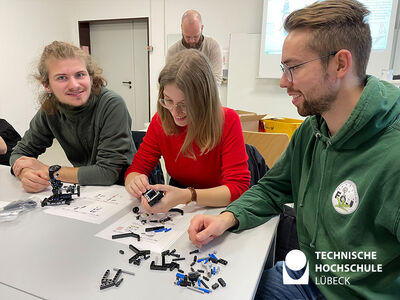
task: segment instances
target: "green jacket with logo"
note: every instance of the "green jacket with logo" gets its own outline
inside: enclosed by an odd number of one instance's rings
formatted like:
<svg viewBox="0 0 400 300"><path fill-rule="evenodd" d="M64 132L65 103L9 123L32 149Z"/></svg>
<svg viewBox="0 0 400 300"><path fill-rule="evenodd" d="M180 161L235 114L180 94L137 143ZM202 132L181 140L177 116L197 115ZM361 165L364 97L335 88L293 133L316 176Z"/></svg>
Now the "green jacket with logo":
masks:
<svg viewBox="0 0 400 300"><path fill-rule="evenodd" d="M239 230L255 227L267 221L274 215L281 213L284 204L294 202L297 218L297 226L300 248L306 256L310 267L310 277L328 299L400 299L400 108L400 89L393 86L374 77L369 76L359 101L347 121L333 137L329 137L326 123L320 115L307 118L294 134L286 151L272 168L258 183L226 208L239 220ZM328 278L344 283L344 278L348 279L349 284L327 284ZM316 251L325 253L330 252L329 257L317 259ZM361 259L347 259L343 253L352 257L361 253ZM333 259L333 254L338 255Z"/></svg>

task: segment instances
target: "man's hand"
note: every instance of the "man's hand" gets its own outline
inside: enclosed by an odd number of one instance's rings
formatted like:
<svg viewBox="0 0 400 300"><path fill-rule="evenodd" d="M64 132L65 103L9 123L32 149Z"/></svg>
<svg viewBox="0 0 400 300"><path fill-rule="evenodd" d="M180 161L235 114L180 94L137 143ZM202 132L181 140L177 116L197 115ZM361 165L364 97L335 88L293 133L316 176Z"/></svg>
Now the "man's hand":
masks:
<svg viewBox="0 0 400 300"><path fill-rule="evenodd" d="M50 184L49 181L48 171L44 172L41 170L33 170L28 168L24 168L19 176L20 179L23 187L26 192L39 192L45 189Z"/></svg>
<svg viewBox="0 0 400 300"><path fill-rule="evenodd" d="M192 242L192 243L198 247L202 247L204 245L208 243L215 238L221 235L228 229L238 224L237 220L231 212L225 212L217 216L201 215L197 215L191 220L190 225L188 230L189 238Z"/></svg>
<svg viewBox="0 0 400 300"><path fill-rule="evenodd" d="M191 199L191 192L187 189L183 189L167 185L156 184L158 185L150 185L149 188L158 191L164 191L164 197L157 203L151 207L148 203L146 199L142 196L142 205L145 210L149 213L163 213L167 212L172 208L180 204L184 204Z"/></svg>
<svg viewBox="0 0 400 300"><path fill-rule="evenodd" d="M31 157L23 156L16 160L12 168L15 175L15 176L19 177L23 169L27 168L29 169L48 173L48 168L50 167L46 165L41 162L35 158Z"/></svg>

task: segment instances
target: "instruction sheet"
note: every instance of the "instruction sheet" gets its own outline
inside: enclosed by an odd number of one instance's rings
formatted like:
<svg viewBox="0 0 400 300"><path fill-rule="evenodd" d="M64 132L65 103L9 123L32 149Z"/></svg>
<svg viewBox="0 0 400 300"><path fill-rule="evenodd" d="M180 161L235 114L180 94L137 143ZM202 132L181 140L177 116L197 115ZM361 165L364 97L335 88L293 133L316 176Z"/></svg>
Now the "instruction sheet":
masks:
<svg viewBox="0 0 400 300"><path fill-rule="evenodd" d="M128 205L134 200L130 194L125 190L124 186L112 185L114 186L80 186L80 197L74 195L70 205L62 204L63 205L45 206L44 208L44 212L49 214L71 218L91 223L100 224L113 215ZM52 195L51 189L50 187L43 192L38 193L31 197L30 198L37 201L40 207L40 201Z"/></svg>
<svg viewBox="0 0 400 300"><path fill-rule="evenodd" d="M139 249L150 250L159 253L167 249L181 236L186 233L190 223L190 221L194 215L204 213L205 209L192 204L190 205L181 205L176 207L182 210L183 215L179 212L173 211L173 212L154 214L148 214L142 211L142 208L139 207L139 212L135 213L131 212L127 214L97 234L95 236L102 238L125 244L126 245L133 244ZM134 237L128 237L112 239L113 235L123 234L126 233L134 233L140 235L140 241ZM146 231L146 228L159 227L165 226L162 230L150 231Z"/></svg>

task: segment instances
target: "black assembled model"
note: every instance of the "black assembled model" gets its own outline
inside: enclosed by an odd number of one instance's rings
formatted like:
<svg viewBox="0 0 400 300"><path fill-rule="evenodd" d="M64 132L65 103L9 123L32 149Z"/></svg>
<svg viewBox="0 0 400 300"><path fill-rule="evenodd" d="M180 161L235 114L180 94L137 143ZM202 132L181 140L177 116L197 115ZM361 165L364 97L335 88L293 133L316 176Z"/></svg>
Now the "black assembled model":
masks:
<svg viewBox="0 0 400 300"><path fill-rule="evenodd" d="M47 205L54 205L65 204L69 205L72 200L73 200L72 196L75 195L80 196L80 186L75 184L63 188L63 185L62 181L55 179L60 175L56 172L62 167L58 165L53 165L49 167L49 172L50 182L52 187L52 191L53 195L44 199L41 203L42 208Z"/></svg>
<svg viewBox="0 0 400 300"><path fill-rule="evenodd" d="M152 206L159 202L164 195L165 194L161 191L157 191L150 189L143 193L143 195L148 202L149 205Z"/></svg>

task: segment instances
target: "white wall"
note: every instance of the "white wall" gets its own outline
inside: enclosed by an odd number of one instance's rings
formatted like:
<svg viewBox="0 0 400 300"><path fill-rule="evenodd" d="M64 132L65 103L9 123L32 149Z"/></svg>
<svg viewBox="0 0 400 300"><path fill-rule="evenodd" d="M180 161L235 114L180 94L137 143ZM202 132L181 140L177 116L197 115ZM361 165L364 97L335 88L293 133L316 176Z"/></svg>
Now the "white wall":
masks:
<svg viewBox="0 0 400 300"><path fill-rule="evenodd" d="M0 103L0 118L6 118L22 135L29 126L29 122L38 108L36 100L35 86L29 78L35 67L43 47L54 40L63 40L78 44L79 40L78 27L78 21L87 20L122 18L149 17L150 23L149 41L154 49L150 56L150 90L152 102L152 115L155 111L158 75L164 63L166 50L165 35L180 32L180 23L181 15L188 9L198 9L202 14L205 27L204 33L213 37L219 41L222 48L227 49L229 45L229 36L231 32L256 33L260 31L262 12L262 0L235 1L225 0L214 1L210 0L112 0L0 0L0 24L2 40L0 51L0 66L3 71L0 78L2 83L2 95ZM221 92L222 102L226 104L226 86L223 86Z"/></svg>
<svg viewBox="0 0 400 300"><path fill-rule="evenodd" d="M1 90L0 103L0 118L6 118L22 135L28 127L29 122L38 108L36 100L36 89L30 76L41 52L43 46L56 39L61 40L71 41L71 34L73 30L67 21L69 12L68 5L69 1L63 0L54 1L48 0L0 0L0 26L1 30L0 65L1 72L0 73Z"/></svg>
<svg viewBox="0 0 400 300"><path fill-rule="evenodd" d="M180 33L180 22L183 12L189 9L196 9L202 14L204 26L204 34L217 39L223 49L228 49L230 44L230 35L240 33L251 33L260 34L261 30L263 0L201 0L55 0L0 0L0 18L1 38L0 57L1 79L0 117L8 120L22 135L28 127L29 122L37 109L35 89L30 82L29 77L44 46L54 40L63 40L78 44L79 40L78 27L78 21L88 20L122 18L149 17L149 41L154 50L150 55L150 74L151 114L155 113L158 75L164 64L166 50L166 35ZM252 91L244 91L256 100L251 103L244 99L239 106L243 109L261 112L259 107L262 106L262 112L283 116L296 117L296 113L288 97L283 90L279 89L277 80L259 79L250 78L247 82L252 82ZM228 103L227 86L223 85L221 89L222 103ZM252 62L258 61L258 55L253 57L245 57ZM242 85L237 82L239 90ZM262 105L265 97L266 103Z"/></svg>

